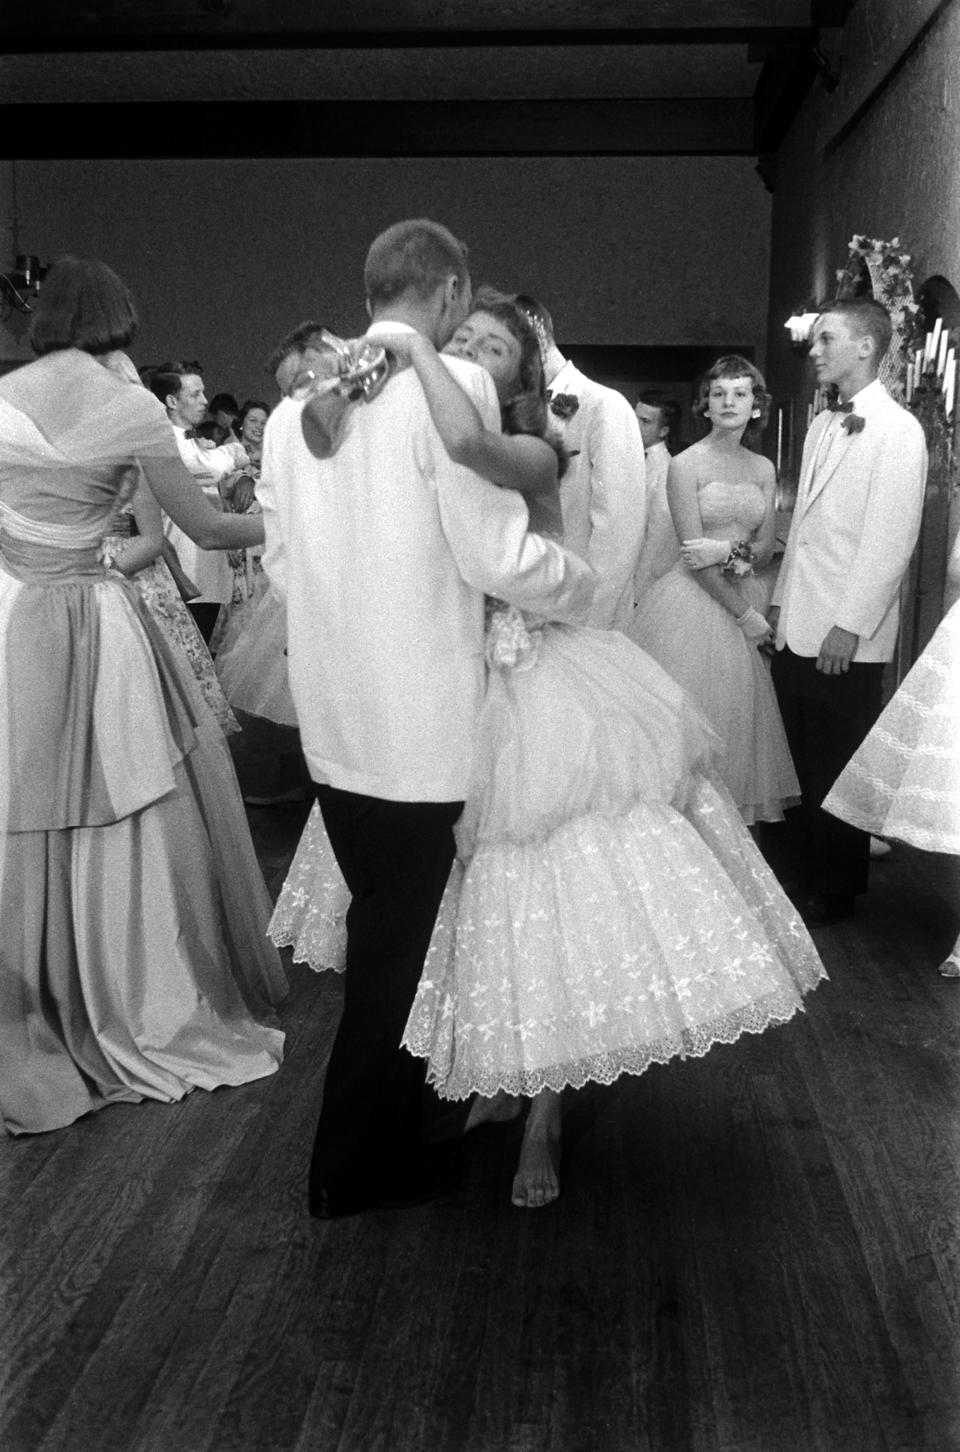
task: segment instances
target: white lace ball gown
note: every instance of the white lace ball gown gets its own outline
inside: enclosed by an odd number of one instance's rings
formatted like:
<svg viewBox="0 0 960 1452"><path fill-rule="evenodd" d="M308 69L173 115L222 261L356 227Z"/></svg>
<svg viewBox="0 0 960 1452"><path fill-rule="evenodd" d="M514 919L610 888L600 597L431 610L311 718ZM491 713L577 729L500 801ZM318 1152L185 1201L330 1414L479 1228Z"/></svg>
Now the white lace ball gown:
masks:
<svg viewBox="0 0 960 1452"><path fill-rule="evenodd" d="M714 774L717 738L674 681L619 633L525 623L519 611L505 606L494 612L488 635L488 686L478 726L474 786L457 829L458 852L403 1040L411 1051L428 1059L428 1076L447 1099L605 1082L676 1056L704 1054L712 1045L790 1018L825 973L808 934L754 846L732 801ZM347 893L315 806L274 912L271 936L316 968L343 966Z"/></svg>
<svg viewBox="0 0 960 1452"><path fill-rule="evenodd" d="M935 633L824 800L823 808L864 831L904 841L923 850L960 854L960 600L946 614Z"/></svg>
<svg viewBox="0 0 960 1452"><path fill-rule="evenodd" d="M724 743L721 774L746 823L782 820L783 807L799 801L800 793L767 662L754 644L745 637L730 613L707 593L682 563L678 563L651 587L638 605L627 634L671 675L699 706ZM698 497L704 536L719 539L747 539L762 521L765 507L762 489L750 482L736 484L714 481L699 486ZM767 606L767 587L762 579L748 575L738 581L751 605L763 612Z"/></svg>

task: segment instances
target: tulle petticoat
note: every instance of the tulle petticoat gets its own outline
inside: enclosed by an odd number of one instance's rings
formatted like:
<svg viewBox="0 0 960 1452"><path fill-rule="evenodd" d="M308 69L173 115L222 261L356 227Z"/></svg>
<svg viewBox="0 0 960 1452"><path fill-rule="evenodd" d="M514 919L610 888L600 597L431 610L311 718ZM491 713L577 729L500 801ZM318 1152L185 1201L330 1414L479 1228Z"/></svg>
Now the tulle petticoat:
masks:
<svg viewBox="0 0 960 1452"><path fill-rule="evenodd" d="M272 589L266 576L261 572L256 577L254 595L232 613L216 658L216 668L219 681L230 703L236 710L283 725L295 727L297 723L288 677L286 605Z"/></svg>
<svg viewBox="0 0 960 1452"><path fill-rule="evenodd" d="M533 669L491 671L478 732L477 783L457 830L460 854L445 895L403 1042L428 1061L428 1075L444 1098L509 1091L523 1094L617 1077L789 1019L824 972L807 932L756 850L725 788L712 777L716 741L710 729L664 672L619 634L551 626L544 629ZM313 967L343 968L348 895L315 806L274 912L270 933Z"/></svg>
<svg viewBox="0 0 960 1452"><path fill-rule="evenodd" d="M867 832L901 840L924 850L960 854L960 602L954 605L822 803L825 809Z"/></svg>
<svg viewBox="0 0 960 1452"><path fill-rule="evenodd" d="M782 820L783 808L800 800L799 784L791 758L767 662L754 644L745 637L730 614L701 587L681 563L652 586L636 609L628 632L631 639L652 656L699 706L724 743L723 778L746 823ZM769 588L761 578L748 576L737 582L757 609L765 610Z"/></svg>

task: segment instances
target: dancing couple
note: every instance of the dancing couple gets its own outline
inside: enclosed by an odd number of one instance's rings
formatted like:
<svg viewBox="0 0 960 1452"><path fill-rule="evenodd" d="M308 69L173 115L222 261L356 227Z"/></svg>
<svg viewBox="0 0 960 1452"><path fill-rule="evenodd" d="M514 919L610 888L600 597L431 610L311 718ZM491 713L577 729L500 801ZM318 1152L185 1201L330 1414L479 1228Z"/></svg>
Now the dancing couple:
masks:
<svg viewBox="0 0 960 1452"><path fill-rule="evenodd" d="M460 1171L456 1150L424 1144L423 1112L441 1098L459 1103L461 1131L530 1102L512 1201L538 1207L557 1197L562 1089L617 1077L789 1019L824 971L806 930L759 856L715 768L720 742L675 681L620 633L583 627L596 582L591 568L561 545L563 446L550 438L537 331L518 305L502 295L471 295L466 249L443 226L420 219L394 225L372 243L364 276L372 323L365 341L386 351L390 372L326 431L316 426L329 394L299 397L325 369L304 358L306 384L277 407L267 427L259 492L266 532L264 568L287 602L290 682L318 800L273 919L273 933L316 967L345 967L344 1009L331 1055L310 1171L310 1212L322 1219L429 1200L449 1189Z"/></svg>

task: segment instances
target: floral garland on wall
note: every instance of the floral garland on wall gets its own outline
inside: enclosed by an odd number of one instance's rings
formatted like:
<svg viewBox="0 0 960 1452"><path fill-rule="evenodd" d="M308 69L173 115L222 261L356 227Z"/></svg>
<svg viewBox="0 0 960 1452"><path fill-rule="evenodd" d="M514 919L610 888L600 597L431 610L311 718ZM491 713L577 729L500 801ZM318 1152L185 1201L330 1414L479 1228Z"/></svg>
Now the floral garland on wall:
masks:
<svg viewBox="0 0 960 1452"><path fill-rule="evenodd" d="M895 398L904 402L906 374L910 350L914 342L918 324L919 306L915 298L910 254L902 250L899 236L886 241L857 234L849 240L847 265L837 271L838 299L869 293L886 308L892 319L893 339L880 371L881 380Z"/></svg>

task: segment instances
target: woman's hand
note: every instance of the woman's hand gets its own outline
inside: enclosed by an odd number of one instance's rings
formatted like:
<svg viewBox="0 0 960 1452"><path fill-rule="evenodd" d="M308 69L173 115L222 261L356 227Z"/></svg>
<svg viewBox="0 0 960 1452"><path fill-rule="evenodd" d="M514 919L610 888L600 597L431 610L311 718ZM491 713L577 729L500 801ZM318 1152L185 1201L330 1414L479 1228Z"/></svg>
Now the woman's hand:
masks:
<svg viewBox="0 0 960 1452"><path fill-rule="evenodd" d="M771 635L771 626L765 617L756 609L750 608L740 616L736 618L736 623L746 638L761 647Z"/></svg>
<svg viewBox="0 0 960 1452"><path fill-rule="evenodd" d="M731 552L732 542L725 540L717 540L705 537L701 537L682 541L680 554L683 563L688 569L699 570L715 565L721 565L726 562Z"/></svg>

